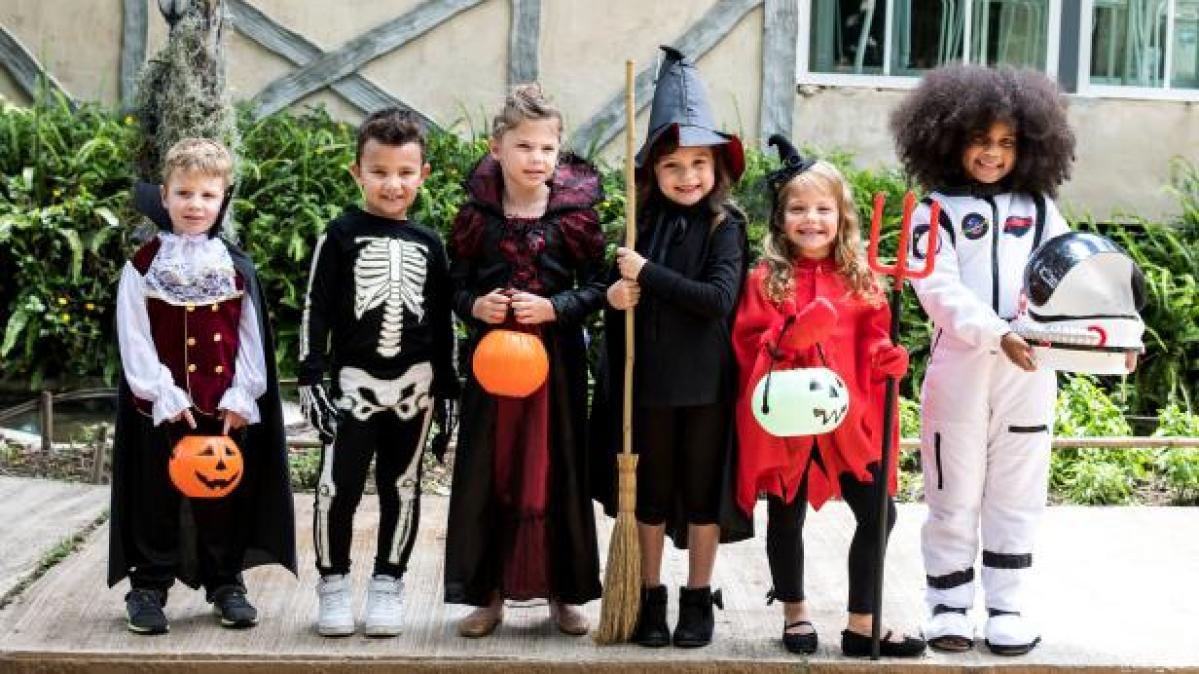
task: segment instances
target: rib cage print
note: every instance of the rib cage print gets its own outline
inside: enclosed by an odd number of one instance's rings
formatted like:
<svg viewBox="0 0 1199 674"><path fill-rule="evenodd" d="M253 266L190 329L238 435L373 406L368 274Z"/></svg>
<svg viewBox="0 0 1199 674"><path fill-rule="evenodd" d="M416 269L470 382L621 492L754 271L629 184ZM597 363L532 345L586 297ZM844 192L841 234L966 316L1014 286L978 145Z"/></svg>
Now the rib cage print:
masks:
<svg viewBox="0 0 1199 674"><path fill-rule="evenodd" d="M360 251L354 266L355 290L355 317L360 320L367 311L383 306L382 322L376 349L381 356L389 358L400 353L403 325L403 311L406 307L419 321L423 319L423 289L427 272L428 249L425 245L384 237L356 237L355 243L368 242Z"/></svg>

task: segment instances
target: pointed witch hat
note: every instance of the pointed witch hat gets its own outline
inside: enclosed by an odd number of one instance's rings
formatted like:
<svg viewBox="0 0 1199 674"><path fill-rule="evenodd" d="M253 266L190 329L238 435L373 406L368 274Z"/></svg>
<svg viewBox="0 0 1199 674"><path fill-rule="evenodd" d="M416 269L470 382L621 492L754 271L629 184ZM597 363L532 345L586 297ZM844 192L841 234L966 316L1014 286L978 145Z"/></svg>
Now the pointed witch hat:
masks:
<svg viewBox="0 0 1199 674"><path fill-rule="evenodd" d="M773 134L768 141L768 145L776 147L781 164L779 168L767 174L765 180L770 192L771 200L771 213L776 212L779 191L795 176L809 169L816 163L815 159L803 157L785 137L779 134Z"/></svg>
<svg viewBox="0 0 1199 674"><path fill-rule="evenodd" d="M649 157L651 149L665 134L672 133L680 147L722 146L733 181L738 180L745 168L744 152L740 139L735 135L717 131L707 90L693 62L675 48L662 45L665 55L658 73L652 102L647 139L636 156L636 165L641 170Z"/></svg>

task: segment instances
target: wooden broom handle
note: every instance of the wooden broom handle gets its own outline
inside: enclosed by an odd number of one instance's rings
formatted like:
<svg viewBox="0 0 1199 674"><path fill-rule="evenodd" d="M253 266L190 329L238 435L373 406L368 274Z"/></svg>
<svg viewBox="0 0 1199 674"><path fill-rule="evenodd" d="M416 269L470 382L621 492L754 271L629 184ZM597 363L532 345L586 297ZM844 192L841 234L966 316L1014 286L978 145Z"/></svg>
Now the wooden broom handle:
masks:
<svg viewBox="0 0 1199 674"><path fill-rule="evenodd" d="M625 239L625 247L634 251L636 243L636 229L635 170L634 159L636 135L635 128L636 109L634 101L635 69L634 60L626 60L626 81L625 97L626 117L626 142L625 165L626 199L625 216L626 220ZM623 389L622 453L626 455L632 454L632 400L633 392L635 336L634 325L635 307L625 311L625 355Z"/></svg>

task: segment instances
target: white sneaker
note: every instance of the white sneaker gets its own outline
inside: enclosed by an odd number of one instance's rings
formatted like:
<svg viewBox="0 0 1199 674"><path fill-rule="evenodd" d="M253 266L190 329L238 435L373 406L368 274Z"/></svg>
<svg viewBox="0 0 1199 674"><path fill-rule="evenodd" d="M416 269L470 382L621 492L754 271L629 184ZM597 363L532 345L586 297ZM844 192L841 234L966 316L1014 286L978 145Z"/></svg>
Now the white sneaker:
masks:
<svg viewBox="0 0 1199 674"><path fill-rule="evenodd" d="M323 576L318 582L317 587L319 602L319 614L317 624L317 632L323 636L347 636L354 633L355 627L349 578L344 575Z"/></svg>
<svg viewBox="0 0 1199 674"><path fill-rule="evenodd" d="M1026 654L1039 644L1041 638L1034 625L1018 612L1012 612L990 611L985 630L986 636L986 645L994 654L1013 656Z"/></svg>
<svg viewBox="0 0 1199 674"><path fill-rule="evenodd" d="M404 582L391 576L377 575L371 579L367 595L365 625L366 636L388 637L399 635L401 626L401 595Z"/></svg>

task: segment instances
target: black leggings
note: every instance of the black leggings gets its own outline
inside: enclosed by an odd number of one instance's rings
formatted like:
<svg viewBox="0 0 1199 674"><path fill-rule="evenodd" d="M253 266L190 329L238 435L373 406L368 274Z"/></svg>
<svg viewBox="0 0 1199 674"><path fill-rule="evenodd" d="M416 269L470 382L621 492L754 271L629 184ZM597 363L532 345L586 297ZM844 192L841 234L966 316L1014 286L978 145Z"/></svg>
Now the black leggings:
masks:
<svg viewBox="0 0 1199 674"><path fill-rule="evenodd" d="M638 454L636 519L643 524L656 525L664 523L672 511L676 499L682 497L687 523L700 525L717 524L722 480L728 443L730 405L717 404L691 407L637 407L634 412L634 449Z"/></svg>
<svg viewBox="0 0 1199 674"><path fill-rule="evenodd" d="M808 476L814 462L820 463L815 446L797 494L790 504L774 496L768 497L768 517L766 546L774 588L774 598L784 602L799 602L805 598L803 587L804 553L802 534L807 508ZM871 613L874 607L873 584L878 545L879 527L876 493L876 483L864 484L848 473L839 476L842 497L853 512L857 524L848 553L848 611L854 613ZM893 498L888 497L888 538L894 525L896 513ZM876 482L879 474L879 463L868 465L868 469Z"/></svg>
<svg viewBox="0 0 1199 674"><path fill-rule="evenodd" d="M428 428L430 409L421 409L412 419L402 420L391 409L375 412L363 421L346 412L338 426L335 442L322 449L322 476L317 490L313 532L317 567L321 575L349 573L354 514L361 499L372 458L376 458L375 477L380 513L374 574L383 574L398 578L403 575L414 543L420 516L421 451Z"/></svg>

